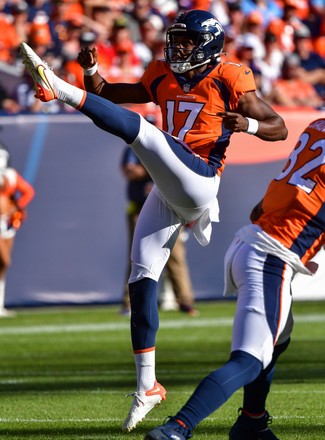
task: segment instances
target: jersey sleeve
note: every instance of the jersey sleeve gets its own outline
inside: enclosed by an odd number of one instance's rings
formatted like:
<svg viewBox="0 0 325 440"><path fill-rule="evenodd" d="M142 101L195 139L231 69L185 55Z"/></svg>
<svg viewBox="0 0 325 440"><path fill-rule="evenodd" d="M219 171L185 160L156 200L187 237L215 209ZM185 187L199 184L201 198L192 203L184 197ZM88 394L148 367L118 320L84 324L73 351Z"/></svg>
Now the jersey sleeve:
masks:
<svg viewBox="0 0 325 440"><path fill-rule="evenodd" d="M165 66L163 61L155 60L148 65L141 78L140 81L146 89L150 96L153 103L154 102L157 106L158 104L157 99L153 92L153 88L156 81L158 81L159 77L160 77L166 73L164 73L165 69Z"/></svg>
<svg viewBox="0 0 325 440"><path fill-rule="evenodd" d="M231 94L231 102L230 102L232 109L235 109L241 96L248 92L252 91L256 91L256 86L254 76L252 70L248 67L244 65L229 62L224 64L225 73L224 77L227 83L227 87Z"/></svg>
<svg viewBox="0 0 325 440"><path fill-rule="evenodd" d="M17 172L16 190L16 194L18 191L19 195L16 201L17 206L22 209L26 208L27 206L31 201L34 197L35 193L34 188L24 179Z"/></svg>

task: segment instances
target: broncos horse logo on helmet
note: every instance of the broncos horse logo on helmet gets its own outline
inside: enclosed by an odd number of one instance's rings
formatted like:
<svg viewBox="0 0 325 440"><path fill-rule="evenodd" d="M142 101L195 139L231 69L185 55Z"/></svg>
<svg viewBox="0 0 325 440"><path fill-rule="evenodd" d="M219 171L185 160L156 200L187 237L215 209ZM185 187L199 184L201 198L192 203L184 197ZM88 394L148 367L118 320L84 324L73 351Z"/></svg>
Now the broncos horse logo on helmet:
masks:
<svg viewBox="0 0 325 440"><path fill-rule="evenodd" d="M223 50L225 35L224 29L217 19L210 12L199 10L191 10L181 14L169 28L166 35L165 61L170 65L172 71L176 73L183 73L208 63L214 64L220 61L220 56ZM192 40L195 46L190 52L186 54L186 58L180 55L179 45L175 41L175 37L187 37Z"/></svg>

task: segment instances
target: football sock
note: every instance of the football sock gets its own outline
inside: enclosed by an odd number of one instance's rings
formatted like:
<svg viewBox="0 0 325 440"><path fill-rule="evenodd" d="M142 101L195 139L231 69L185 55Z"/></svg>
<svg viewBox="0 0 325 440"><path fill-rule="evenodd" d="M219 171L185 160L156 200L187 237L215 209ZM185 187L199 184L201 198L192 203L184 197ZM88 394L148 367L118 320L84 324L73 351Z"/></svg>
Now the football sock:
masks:
<svg viewBox="0 0 325 440"><path fill-rule="evenodd" d="M156 335L159 325L158 306L157 302L158 292L158 283L150 278L145 278L129 285L131 311L131 336L137 374L137 391L146 391L153 387L155 380L155 341Z"/></svg>
<svg viewBox="0 0 325 440"><path fill-rule="evenodd" d="M75 108L79 107L79 106L83 100L85 95L85 91L74 86L66 82L55 75L53 75L53 89L57 92L59 100Z"/></svg>
<svg viewBox="0 0 325 440"><path fill-rule="evenodd" d="M244 386L244 391L243 408L247 414L263 414L265 411L266 400L269 392L275 370L275 365L278 358L286 349L290 342L290 337L288 340L281 344L274 347L274 350L271 362L266 369L262 370L256 379L252 382Z"/></svg>
<svg viewBox="0 0 325 440"><path fill-rule="evenodd" d="M150 278L145 278L129 284L129 289L131 309L131 335L133 350L142 352L147 349L152 349L155 345L156 334L159 326L158 303L158 283Z"/></svg>
<svg viewBox="0 0 325 440"><path fill-rule="evenodd" d="M126 143L130 144L135 140L139 133L140 127L140 117L137 113L115 104L108 100L99 96L89 93L72 85L53 74L53 89L57 92L59 100L73 107L78 109L92 120L98 127L123 139Z"/></svg>
<svg viewBox="0 0 325 440"><path fill-rule="evenodd" d="M154 385L155 381L155 351L154 347L151 351L140 353L135 353L134 355L137 374L137 391L146 391L152 389Z"/></svg>
<svg viewBox="0 0 325 440"><path fill-rule="evenodd" d="M232 394L244 385L252 381L260 373L262 366L261 362L250 354L239 350L233 352L229 360L226 364L203 379L187 402L180 411L176 414L175 418L181 420L191 430L199 424L204 419L218 409L221 405L225 403Z"/></svg>
<svg viewBox="0 0 325 440"><path fill-rule="evenodd" d="M123 139L127 144L131 144L138 136L140 128L140 115L123 107L115 104L108 100L96 95L87 92L86 98L83 105L78 109L92 120L96 126L114 135Z"/></svg>

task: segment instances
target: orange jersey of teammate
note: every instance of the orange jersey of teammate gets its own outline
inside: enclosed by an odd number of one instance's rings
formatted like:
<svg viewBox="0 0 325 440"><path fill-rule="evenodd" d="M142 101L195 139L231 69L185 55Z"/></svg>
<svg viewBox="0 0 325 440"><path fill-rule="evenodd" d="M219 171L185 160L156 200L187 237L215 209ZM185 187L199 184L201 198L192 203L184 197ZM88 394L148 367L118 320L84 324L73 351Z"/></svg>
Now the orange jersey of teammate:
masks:
<svg viewBox="0 0 325 440"><path fill-rule="evenodd" d="M287 248L296 253L304 264L312 258L325 243L325 119L319 119L312 122L301 135L295 148L292 152L284 169L270 184L264 197L262 204L263 213L255 222L267 233L279 241Z"/></svg>
<svg viewBox="0 0 325 440"><path fill-rule="evenodd" d="M192 151L221 172L224 166L224 159L225 151L230 141L231 132L223 127L222 120L216 113L226 111L236 111L240 97L247 92L256 90L254 78L251 69L243 65L227 62L221 62L190 81L186 80L184 76L174 74L167 63L158 60L150 63L141 79L142 83L150 95L153 102L160 106L162 114L162 129L183 141L190 147Z"/></svg>

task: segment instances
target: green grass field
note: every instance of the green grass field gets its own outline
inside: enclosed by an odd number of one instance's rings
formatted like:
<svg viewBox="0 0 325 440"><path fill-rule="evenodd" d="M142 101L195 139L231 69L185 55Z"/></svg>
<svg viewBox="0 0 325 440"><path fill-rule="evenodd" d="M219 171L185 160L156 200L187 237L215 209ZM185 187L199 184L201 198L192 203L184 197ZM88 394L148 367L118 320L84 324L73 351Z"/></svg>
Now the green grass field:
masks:
<svg viewBox="0 0 325 440"><path fill-rule="evenodd" d="M199 303L200 316L193 319L178 312L160 312L161 322L157 343L157 378L167 389L167 401L149 413L147 419L132 433L122 433L121 426L132 402L132 397L125 398L126 394L135 390L135 372L130 342L128 318L119 315L117 306L79 307L35 309L19 310L16 318L0 319L0 438L7 439L129 439L140 440L148 430L163 422L164 418L175 413L187 399L201 378L224 363L228 358L231 335L231 326L235 302ZM268 410L273 416L273 430L281 440L325 440L325 302L298 302L294 304L295 326L290 347L280 360L268 404ZM196 440L228 440L228 430L237 417L237 410L241 405L242 391L238 391L225 405L198 426L194 432Z"/></svg>

